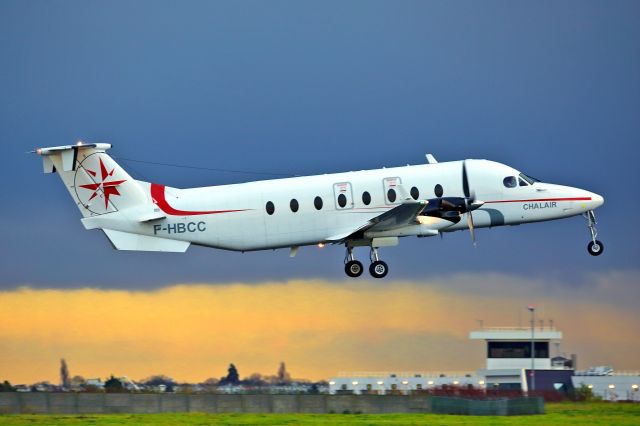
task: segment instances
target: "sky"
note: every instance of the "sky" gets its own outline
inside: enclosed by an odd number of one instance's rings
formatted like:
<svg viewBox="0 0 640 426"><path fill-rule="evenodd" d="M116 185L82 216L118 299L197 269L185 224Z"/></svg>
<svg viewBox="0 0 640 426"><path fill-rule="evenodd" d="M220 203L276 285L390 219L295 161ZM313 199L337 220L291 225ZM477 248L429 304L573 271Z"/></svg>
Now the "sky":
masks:
<svg viewBox="0 0 640 426"><path fill-rule="evenodd" d="M371 279L339 283L323 280L296 280L256 284L234 283L213 286L209 284L184 284L148 291L90 289L50 290L23 289L0 294L3 311L3 325L0 329L0 361L3 372L10 380L31 383L46 378L56 382L60 353L66 357L71 374L87 377L125 374L134 379L141 379L156 374L168 374L178 380L195 383L225 376L228 364L233 361L243 378L255 373L273 375L283 359L294 378L327 379L340 372L369 371L389 371L472 372L484 366L484 342L468 340L469 331L479 328L479 320L485 325L527 326L529 314L520 304L534 291L542 295L535 299L539 316L548 327L551 320L565 334L559 351L567 356L577 352L579 366L599 365L604 360L622 370L637 368L637 355L633 350L640 321L636 312L640 288L636 286L624 299L615 295L625 291L629 276L597 274L591 275L583 292L577 292L560 283L495 273L481 278L464 274L420 282L411 281L375 282ZM556 347L551 345L552 356L556 356ZM479 285L469 289L469 281Z"/></svg>
<svg viewBox="0 0 640 426"><path fill-rule="evenodd" d="M631 369L640 344L626 335L626 324L637 324L640 235L633 216L640 208L637 192L640 114L640 3L635 1L477 2L472 1L228 2L220 1L154 2L16 1L0 1L0 157L0 206L0 308L21 321L0 323L0 376L22 381L32 380L31 370L51 379L61 356L90 376L120 372L139 379L147 366L178 378L211 377L235 360L244 360L245 370L274 371L280 359L295 364L300 374L320 378L338 370L477 368L482 358L440 356L431 349L478 350L465 336L481 317L505 326L517 321L526 303L541 303L582 359ZM302 248L294 260L283 250L243 254L193 247L185 254L117 253L99 231L84 231L78 211L57 176L42 174L40 158L25 153L35 147L69 144L78 140L113 143L110 153L136 178L177 187L205 186L272 178L424 163L427 152L442 161L481 157L506 163L544 181L583 188L604 195L605 205L597 211L599 236L606 250L598 259L587 255L588 231L582 218L477 231L478 245L474 249L466 232L428 239L404 238L398 247L381 250L391 269L385 282L349 281L344 277L342 247ZM314 326L330 319L328 303L307 320L275 302L297 288L294 311L323 293L345 308L357 302L363 314L376 309L380 292L389 292L389 314L414 311L394 343L395 324L380 324L380 335L349 317L331 329ZM340 344L370 334L377 347L363 359L353 347L339 359L310 341ZM103 341L122 348L118 365L96 356L104 347L84 343L100 323ZM200 354L198 330L224 335L229 324L244 340L234 345L223 339ZM574 314L590 324L606 318L625 320L613 332L600 329L590 343ZM149 326L159 313L195 331L181 337ZM262 320L281 325L285 339L248 326L255 305ZM446 314L419 311L441 297L440 290L451 296ZM519 297L510 298L493 285L496 275L513 282ZM597 300L594 285L606 280L607 303ZM232 172L160 166L138 161L177 164ZM398 353L391 348L408 340L416 349ZM608 340L613 349L604 353L595 337ZM343 298L342 290L357 289L358 299ZM217 312L209 313L201 301L210 299ZM107 312L132 320L118 324ZM331 361L314 369L314 357ZM474 303L478 298L507 303ZM194 368L181 370L185 358Z"/></svg>

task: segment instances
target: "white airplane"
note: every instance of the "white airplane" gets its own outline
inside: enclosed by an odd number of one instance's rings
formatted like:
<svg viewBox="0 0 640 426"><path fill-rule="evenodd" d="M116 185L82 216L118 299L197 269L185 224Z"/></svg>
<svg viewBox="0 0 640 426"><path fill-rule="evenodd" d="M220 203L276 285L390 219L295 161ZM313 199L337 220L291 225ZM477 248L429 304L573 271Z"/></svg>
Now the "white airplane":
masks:
<svg viewBox="0 0 640 426"><path fill-rule="evenodd" d="M239 184L183 189L135 180L106 153L111 144L79 142L75 145L41 148L34 151L43 158L44 173L58 172L84 217L81 221L86 229L101 229L117 250L184 252L192 244L227 250L244 251L290 248L292 258L301 245L345 244L345 273L355 278L363 273L363 264L354 258L354 247L370 247L370 274L376 278L386 277L389 267L379 258L379 247L396 246L402 236L426 237L468 229L475 245L474 229L560 219L582 214L586 218L591 237L587 250L595 257L603 252L603 244L597 240L594 210L603 204L603 196L580 189L541 182L504 164L485 160L469 160L438 163L431 154L427 154L427 164L411 166L260 181Z"/></svg>

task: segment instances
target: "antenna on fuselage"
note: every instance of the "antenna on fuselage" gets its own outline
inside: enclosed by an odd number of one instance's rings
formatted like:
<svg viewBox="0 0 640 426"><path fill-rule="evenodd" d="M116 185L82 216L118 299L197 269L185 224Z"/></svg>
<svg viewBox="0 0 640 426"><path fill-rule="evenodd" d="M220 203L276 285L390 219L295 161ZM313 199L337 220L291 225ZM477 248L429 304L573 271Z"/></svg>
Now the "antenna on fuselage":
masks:
<svg viewBox="0 0 640 426"><path fill-rule="evenodd" d="M430 164L437 164L438 162L432 154L428 153L427 155L426 153L426 159L429 165Z"/></svg>

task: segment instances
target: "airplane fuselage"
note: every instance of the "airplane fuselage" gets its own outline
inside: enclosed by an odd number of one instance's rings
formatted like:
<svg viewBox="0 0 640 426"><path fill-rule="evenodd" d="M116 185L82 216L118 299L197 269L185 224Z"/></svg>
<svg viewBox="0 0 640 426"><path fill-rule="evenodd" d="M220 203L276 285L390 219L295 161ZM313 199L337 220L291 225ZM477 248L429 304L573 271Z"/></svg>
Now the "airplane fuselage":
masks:
<svg viewBox="0 0 640 426"><path fill-rule="evenodd" d="M395 207L402 202L398 193L392 201L388 191L401 185L419 200L424 200L463 194L460 180L461 161L450 162L271 180L189 189L166 188L160 185L139 182L152 197L156 207L167 215L165 219L151 223L123 222L122 231L191 242L200 245L222 249L244 251L310 245L335 241L351 232L360 225ZM468 174L477 198L484 201L484 205L473 212L476 228L518 224L558 219L582 214L602 204L602 196L580 189L538 182L529 185L519 177L520 172L506 165L486 160L467 160ZM422 236L467 229L466 221L462 220L457 223L445 222L440 229ZM517 183L515 187L507 187L503 181L508 177L513 177ZM437 184L443 191L436 193Z"/></svg>

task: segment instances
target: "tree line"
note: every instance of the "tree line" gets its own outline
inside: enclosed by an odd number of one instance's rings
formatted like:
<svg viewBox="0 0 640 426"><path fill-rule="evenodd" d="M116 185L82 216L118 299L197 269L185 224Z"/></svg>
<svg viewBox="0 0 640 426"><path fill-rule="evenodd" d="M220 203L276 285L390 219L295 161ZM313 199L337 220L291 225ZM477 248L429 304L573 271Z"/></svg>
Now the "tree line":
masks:
<svg viewBox="0 0 640 426"><path fill-rule="evenodd" d="M227 374L219 378L211 377L198 384L178 383L172 378L162 374L151 376L136 382L136 386L142 385L143 388L154 390L161 389L165 392L173 392L177 386L184 387L195 386L207 390L214 390L219 387L232 387L239 386L255 388L277 386L287 386L293 383L302 384L312 384L309 380L301 379L293 380L284 362L281 362L275 375L263 375L259 373L254 373L241 379L238 369L234 363L230 364L227 370ZM29 391L48 390L82 390L88 392L125 392L131 390L131 386L134 382L128 382L112 375L103 383L103 388L98 386L93 382L89 382L79 375L71 376L65 359L60 359L60 386L51 385L48 381L39 382L29 386ZM9 381L4 381L0 386L0 392L16 391Z"/></svg>

